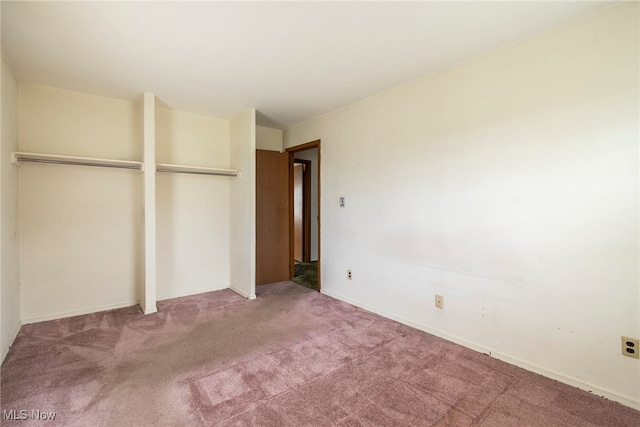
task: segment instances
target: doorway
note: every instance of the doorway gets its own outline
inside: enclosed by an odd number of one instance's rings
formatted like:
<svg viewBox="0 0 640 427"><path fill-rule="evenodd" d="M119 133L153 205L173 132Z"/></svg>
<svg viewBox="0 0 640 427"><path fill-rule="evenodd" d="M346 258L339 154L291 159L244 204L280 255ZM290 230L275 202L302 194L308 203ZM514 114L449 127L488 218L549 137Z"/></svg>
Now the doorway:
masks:
<svg viewBox="0 0 640 427"><path fill-rule="evenodd" d="M296 279L296 264L299 270L306 266L305 275L315 274L315 285L307 287L320 291L320 140L309 143L290 148L284 152L261 150L256 150L256 285ZM299 163L305 163L309 171L310 191L306 192L309 219L302 221L302 231L306 230L308 248L302 245L304 254L298 254L298 260L303 260L296 263L294 227L294 166L297 156Z"/></svg>
<svg viewBox="0 0 640 427"><path fill-rule="evenodd" d="M293 181L293 191L294 251L294 262L310 262L311 234L311 219L312 161L294 158Z"/></svg>
<svg viewBox="0 0 640 427"><path fill-rule="evenodd" d="M321 286L320 275L320 140L287 149L289 157L289 191L290 255L290 278L295 282L304 286L320 291Z"/></svg>

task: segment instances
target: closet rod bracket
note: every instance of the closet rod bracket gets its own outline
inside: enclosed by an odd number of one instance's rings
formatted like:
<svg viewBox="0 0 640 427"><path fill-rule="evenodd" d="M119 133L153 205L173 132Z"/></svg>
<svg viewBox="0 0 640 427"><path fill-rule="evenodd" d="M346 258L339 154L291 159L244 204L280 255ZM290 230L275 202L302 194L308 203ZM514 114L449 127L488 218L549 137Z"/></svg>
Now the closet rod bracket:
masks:
<svg viewBox="0 0 640 427"><path fill-rule="evenodd" d="M11 163L12 163L19 167L21 166L20 161L19 163L17 152L12 152L11 155Z"/></svg>

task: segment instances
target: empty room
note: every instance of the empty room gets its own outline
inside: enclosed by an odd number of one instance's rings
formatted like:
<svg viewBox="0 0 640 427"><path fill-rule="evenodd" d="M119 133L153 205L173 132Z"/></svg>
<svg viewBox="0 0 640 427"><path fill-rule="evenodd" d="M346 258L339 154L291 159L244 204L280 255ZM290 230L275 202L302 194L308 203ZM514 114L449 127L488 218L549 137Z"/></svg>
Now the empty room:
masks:
<svg viewBox="0 0 640 427"><path fill-rule="evenodd" d="M62 2L1 1L0 166L0 425L26 426L640 426L640 4L628 1L228 2Z"/></svg>

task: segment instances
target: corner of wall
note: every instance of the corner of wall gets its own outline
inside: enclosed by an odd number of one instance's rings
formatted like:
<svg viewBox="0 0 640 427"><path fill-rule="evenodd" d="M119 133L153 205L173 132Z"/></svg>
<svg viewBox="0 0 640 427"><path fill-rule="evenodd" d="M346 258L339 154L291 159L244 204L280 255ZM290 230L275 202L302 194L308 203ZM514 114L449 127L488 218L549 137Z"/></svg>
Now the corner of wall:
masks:
<svg viewBox="0 0 640 427"><path fill-rule="evenodd" d="M18 174L17 167L11 163L11 153L18 150L18 109L19 89L18 82L8 60L2 50L1 55L0 86L1 123L0 128L0 184L1 188L0 199L1 212L0 217L0 304L1 308L0 327L0 348L3 361L19 332L21 326L20 293L20 276L18 194Z"/></svg>
<svg viewBox="0 0 640 427"><path fill-rule="evenodd" d="M3 361L4 363L5 358L8 354L16 338L19 333L22 326L22 322L18 321L13 331L9 336L6 344L3 344L1 357L0 360L0 365Z"/></svg>
<svg viewBox="0 0 640 427"><path fill-rule="evenodd" d="M255 298L255 202L256 195L255 176L256 124L256 112L254 108L231 120L230 136L232 147L230 155L230 163L232 168L242 171L242 175L234 179L231 186L230 245L230 288L249 299Z"/></svg>

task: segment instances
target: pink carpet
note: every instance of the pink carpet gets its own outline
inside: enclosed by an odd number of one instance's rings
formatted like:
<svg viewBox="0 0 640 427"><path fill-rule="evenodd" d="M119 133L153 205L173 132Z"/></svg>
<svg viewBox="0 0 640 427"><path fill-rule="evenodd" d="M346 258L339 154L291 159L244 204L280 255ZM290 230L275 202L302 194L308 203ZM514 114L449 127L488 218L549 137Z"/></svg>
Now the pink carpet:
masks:
<svg viewBox="0 0 640 427"><path fill-rule="evenodd" d="M228 290L159 302L157 314L144 316L134 307L24 326L1 369L2 425L37 426L337 426L640 426L638 411L548 379L341 302L289 282L259 287L257 300L249 301ZM35 411L56 412L53 421L34 420Z"/></svg>

